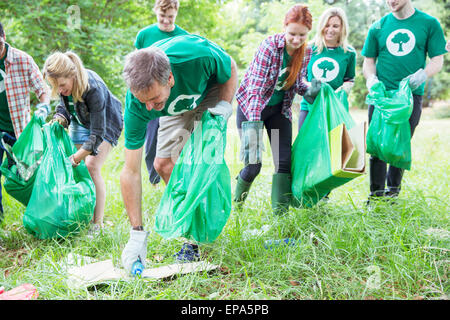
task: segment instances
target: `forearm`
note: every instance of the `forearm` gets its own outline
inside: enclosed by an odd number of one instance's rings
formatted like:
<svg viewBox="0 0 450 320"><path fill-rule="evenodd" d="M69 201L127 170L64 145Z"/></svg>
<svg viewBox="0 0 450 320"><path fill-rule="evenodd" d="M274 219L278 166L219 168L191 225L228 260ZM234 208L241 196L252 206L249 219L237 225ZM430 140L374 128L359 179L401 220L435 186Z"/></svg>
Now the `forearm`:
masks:
<svg viewBox="0 0 450 320"><path fill-rule="evenodd" d="M50 102L50 100L47 94L48 93L44 93L40 95L39 99L40 103L44 103L49 104Z"/></svg>
<svg viewBox="0 0 450 320"><path fill-rule="evenodd" d="M372 75L376 75L376 69L375 58L365 58L363 62L363 74L366 79L369 79Z"/></svg>
<svg viewBox="0 0 450 320"><path fill-rule="evenodd" d="M80 148L73 156L73 158L76 163L80 163L83 159L84 161L86 157L91 154L91 152L86 150L82 148Z"/></svg>
<svg viewBox="0 0 450 320"><path fill-rule="evenodd" d="M122 196L124 204L130 223L132 227L142 226L142 213L141 204L142 190L141 173L134 172L125 166L124 167L120 176L120 183Z"/></svg>
<svg viewBox="0 0 450 320"><path fill-rule="evenodd" d="M427 76L427 77L431 77L436 74L442 69L444 60L444 56L443 55L439 55L441 56L438 56L431 58L429 62L426 66L424 70Z"/></svg>
<svg viewBox="0 0 450 320"><path fill-rule="evenodd" d="M142 191L141 170L140 172L143 147L137 150L133 150L125 149L125 163L120 176L120 186L125 208L129 218L132 227L142 226L142 214L141 203Z"/></svg>
<svg viewBox="0 0 450 320"><path fill-rule="evenodd" d="M234 97L236 90L238 82L237 69L236 65L233 59L231 59L231 75L229 79L224 83L219 85L219 100L223 100L228 102L231 103Z"/></svg>

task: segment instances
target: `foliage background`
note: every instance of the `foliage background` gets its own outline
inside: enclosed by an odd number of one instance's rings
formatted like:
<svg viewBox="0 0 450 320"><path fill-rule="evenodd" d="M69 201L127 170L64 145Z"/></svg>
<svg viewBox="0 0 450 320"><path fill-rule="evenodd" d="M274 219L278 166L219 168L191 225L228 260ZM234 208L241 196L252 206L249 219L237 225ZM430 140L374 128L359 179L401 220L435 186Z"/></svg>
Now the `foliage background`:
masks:
<svg viewBox="0 0 450 320"><path fill-rule="evenodd" d="M38 65L42 67L46 57L56 50L72 50L79 54L87 67L96 71L105 81L116 96L123 100L126 89L120 75L125 55L134 49L133 45L136 34L142 28L157 21L152 9L154 0L125 1L121 0L60 0L37 0L11 1L1 0L0 4L1 20L4 26L8 43L29 53L35 60ZM288 8L299 1L287 0L180 0L180 8L176 23L190 32L204 36L216 42L228 51L238 64L241 76L250 62L259 43L270 34L282 32L282 21ZM361 69L363 59L360 54L369 26L389 11L384 0L336 0L306 1L311 10L314 20L310 40L315 35L316 21L325 8L332 6L341 6L346 11L349 18L350 30L349 40L358 52L356 84L351 96L352 106L360 108L366 108L364 100L367 93ZM449 55L446 55L445 72L440 72L427 87L425 98L425 105L431 99L447 99L450 93ZM444 0L413 0L416 7L438 18L449 38L450 4Z"/></svg>

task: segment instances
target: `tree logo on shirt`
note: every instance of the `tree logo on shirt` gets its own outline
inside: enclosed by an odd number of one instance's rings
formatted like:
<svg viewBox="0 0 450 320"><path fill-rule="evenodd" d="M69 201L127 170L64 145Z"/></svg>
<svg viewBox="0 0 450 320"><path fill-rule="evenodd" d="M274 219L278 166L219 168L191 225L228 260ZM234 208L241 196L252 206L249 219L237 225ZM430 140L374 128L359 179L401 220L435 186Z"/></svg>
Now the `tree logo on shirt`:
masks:
<svg viewBox="0 0 450 320"><path fill-rule="evenodd" d="M193 109L197 107L197 100L202 96L200 95L187 95L181 94L175 99L171 102L167 110L167 112L171 115L175 115L180 114Z"/></svg>
<svg viewBox="0 0 450 320"><path fill-rule="evenodd" d="M284 77L283 76L288 70L288 68L283 68L285 69L280 70L277 83L275 87L275 90L279 91L282 90L286 83L285 79L283 80Z"/></svg>
<svg viewBox="0 0 450 320"><path fill-rule="evenodd" d="M398 29L389 35L386 41L386 45L388 50L392 55L397 56L404 56L408 54L412 51L415 46L415 42L416 42L414 34L410 30L404 29Z"/></svg>
<svg viewBox="0 0 450 320"><path fill-rule="evenodd" d="M324 57L315 61L312 68L312 72L314 77L315 78L322 81L323 82L329 82L335 79L339 73L339 64L333 59L328 57Z"/></svg>

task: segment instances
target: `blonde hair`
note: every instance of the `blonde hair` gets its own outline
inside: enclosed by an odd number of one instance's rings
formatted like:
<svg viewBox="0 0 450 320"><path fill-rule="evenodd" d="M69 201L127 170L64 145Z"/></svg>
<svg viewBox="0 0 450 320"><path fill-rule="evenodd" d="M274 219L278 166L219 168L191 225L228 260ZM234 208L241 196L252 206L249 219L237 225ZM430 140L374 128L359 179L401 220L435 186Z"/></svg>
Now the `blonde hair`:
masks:
<svg viewBox="0 0 450 320"><path fill-rule="evenodd" d="M346 14L344 10L338 7L333 7L324 11L320 17L317 27L317 31L313 42L316 48L317 53L321 53L326 45L324 37L323 32L330 18L334 17L338 17L340 19L342 28L341 29L341 33L338 42L338 46L343 48L344 52L347 52L349 46L348 41L348 28L349 30L348 22Z"/></svg>
<svg viewBox="0 0 450 320"><path fill-rule="evenodd" d="M73 78L72 98L74 102L83 102L82 95L89 87L88 80L88 74L79 56L73 52L69 51L63 53L58 51L53 53L46 59L43 70L43 76L49 83L51 87L51 94L52 98L57 99L59 96L57 81L58 78Z"/></svg>

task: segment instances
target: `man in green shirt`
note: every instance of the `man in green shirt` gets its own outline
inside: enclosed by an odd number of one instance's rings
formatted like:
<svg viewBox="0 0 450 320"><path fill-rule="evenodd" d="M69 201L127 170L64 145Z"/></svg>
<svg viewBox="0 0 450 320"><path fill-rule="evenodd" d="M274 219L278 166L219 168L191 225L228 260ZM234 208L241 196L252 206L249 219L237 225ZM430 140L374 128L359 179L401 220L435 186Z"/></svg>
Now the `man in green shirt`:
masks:
<svg viewBox="0 0 450 320"><path fill-rule="evenodd" d="M414 8L410 0L386 0L391 12L373 24L369 30L362 52L365 58L363 64L363 72L366 79L366 85L369 90L377 81L382 81L388 91L396 89L403 78L409 78L409 84L413 93L414 104L412 113L409 120L411 127L411 137L419 122L422 108L422 99L426 79L436 74L442 69L446 43L442 29L437 19ZM388 172L386 163L373 156L370 159L370 192L369 201L375 197L380 197L384 196L395 197L399 195L403 173L402 169L390 165ZM375 106L369 106L369 123L373 112ZM426 65L427 54L430 59ZM387 190L384 189L387 183Z"/></svg>
<svg viewBox="0 0 450 320"><path fill-rule="evenodd" d="M200 121L202 113L207 110L213 114L228 119L232 112L231 104L237 85L237 75L235 63L225 51L213 42L196 35L185 35L162 40L147 48L135 51L127 56L124 68L123 75L129 89L126 96L124 117L125 137L125 164L120 177L122 195L127 213L132 227L129 241L122 253L122 263L128 271L138 258L144 263L146 254L146 240L149 233L144 231L142 220L141 201L142 193L141 170L142 153L148 121L160 117L155 167L159 174L167 184L176 161L183 146L193 129L195 121Z"/></svg>
<svg viewBox="0 0 450 320"><path fill-rule="evenodd" d="M188 32L176 25L175 22L178 12L179 6L179 0L156 0L153 10L157 18L157 22L139 31L134 44L137 49L145 48L160 40L180 35L188 34ZM145 161L149 176L150 183L154 185L159 184L160 178L153 165L155 157L157 140L157 134L159 126L159 117L148 122L145 146Z"/></svg>

